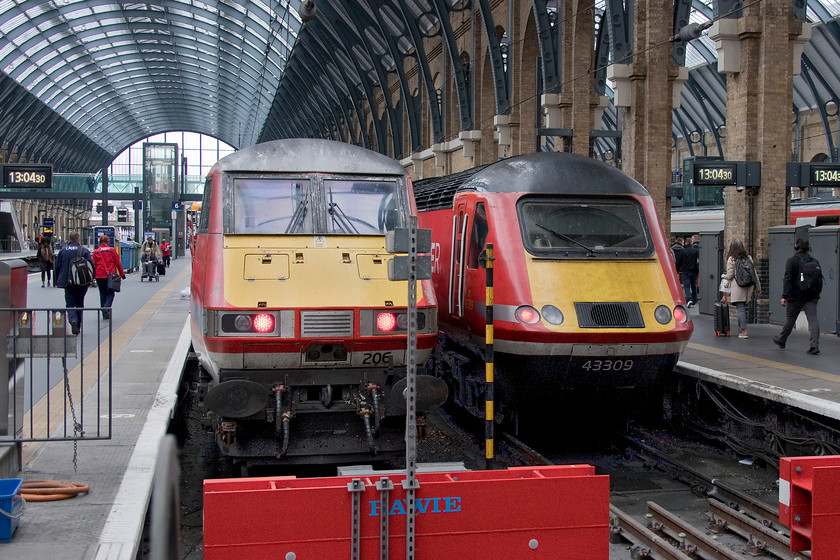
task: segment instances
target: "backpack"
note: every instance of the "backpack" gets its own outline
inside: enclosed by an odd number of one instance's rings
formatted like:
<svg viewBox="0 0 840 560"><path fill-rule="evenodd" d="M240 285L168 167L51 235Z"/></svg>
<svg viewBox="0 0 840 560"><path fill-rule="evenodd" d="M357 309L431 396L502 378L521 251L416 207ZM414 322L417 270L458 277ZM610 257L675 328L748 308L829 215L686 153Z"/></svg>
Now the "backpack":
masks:
<svg viewBox="0 0 840 560"><path fill-rule="evenodd" d="M49 246L45 245L41 245L40 249L39 250L39 255L42 260L46 262L51 262L51 258Z"/></svg>
<svg viewBox="0 0 840 560"><path fill-rule="evenodd" d="M819 262L809 254L803 253L800 257L800 271L798 283L799 290L804 296L815 297L820 294L823 286L823 277Z"/></svg>
<svg viewBox="0 0 840 560"><path fill-rule="evenodd" d="M738 286L745 287L754 286L757 282L757 276L755 271L754 264L747 256L743 256L736 259L735 266L735 280Z"/></svg>
<svg viewBox="0 0 840 560"><path fill-rule="evenodd" d="M70 261L68 275L68 284L79 286L88 286L93 282L95 270L93 264L81 254L81 245L74 258Z"/></svg>

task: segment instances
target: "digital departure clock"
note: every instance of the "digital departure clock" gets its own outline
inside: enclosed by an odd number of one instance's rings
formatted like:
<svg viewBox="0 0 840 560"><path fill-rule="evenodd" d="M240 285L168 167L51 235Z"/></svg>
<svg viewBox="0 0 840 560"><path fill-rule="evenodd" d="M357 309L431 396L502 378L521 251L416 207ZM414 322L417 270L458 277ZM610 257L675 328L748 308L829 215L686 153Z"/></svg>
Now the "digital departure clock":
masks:
<svg viewBox="0 0 840 560"><path fill-rule="evenodd" d="M46 164L2 164L2 184L3 188L12 189L52 189L52 165Z"/></svg>
<svg viewBox="0 0 840 560"><path fill-rule="evenodd" d="M736 163L713 162L715 163L694 163L694 171L693 184L696 186L720 186L737 185L737 167Z"/></svg>
<svg viewBox="0 0 840 560"><path fill-rule="evenodd" d="M835 187L840 186L840 164L824 164L820 165L810 164L810 186L815 187Z"/></svg>

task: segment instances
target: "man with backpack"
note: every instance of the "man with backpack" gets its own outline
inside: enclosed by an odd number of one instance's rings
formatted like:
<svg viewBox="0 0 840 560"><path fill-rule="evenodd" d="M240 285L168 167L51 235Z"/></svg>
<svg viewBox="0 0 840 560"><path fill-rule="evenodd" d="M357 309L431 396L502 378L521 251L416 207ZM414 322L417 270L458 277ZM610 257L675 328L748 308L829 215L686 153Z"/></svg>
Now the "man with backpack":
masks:
<svg viewBox="0 0 840 560"><path fill-rule="evenodd" d="M786 341L792 330L800 311L804 311L808 324L810 343L808 354L816 355L820 353L819 348L819 326L817 314L817 304L822 287L823 279L819 262L809 254L810 246L807 240L799 238L795 243L795 254L786 263L783 284L783 294L781 300L781 305L786 308L786 319L780 334L773 338L774 343L780 348L784 349Z"/></svg>
<svg viewBox="0 0 840 560"><path fill-rule="evenodd" d="M67 308L67 315L73 334L79 334L82 323L84 303L84 299L89 286L93 281L95 268L90 251L81 245L79 232L71 232L67 245L58 254L55 261L54 286L65 289L65 304Z"/></svg>

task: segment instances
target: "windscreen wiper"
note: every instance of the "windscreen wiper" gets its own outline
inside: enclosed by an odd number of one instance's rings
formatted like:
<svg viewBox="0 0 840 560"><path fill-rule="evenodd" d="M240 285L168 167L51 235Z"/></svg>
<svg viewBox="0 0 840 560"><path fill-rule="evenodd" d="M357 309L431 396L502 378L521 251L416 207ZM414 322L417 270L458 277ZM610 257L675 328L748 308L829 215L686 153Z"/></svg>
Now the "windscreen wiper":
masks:
<svg viewBox="0 0 840 560"><path fill-rule="evenodd" d="M296 233L303 224L307 209L308 200L305 196L298 204L290 222L285 231L286 234L292 233Z"/></svg>
<svg viewBox="0 0 840 560"><path fill-rule="evenodd" d="M329 202L329 213L332 217L334 224L337 224L341 228L342 232L349 233L359 233L357 229L353 225L345 213L336 202Z"/></svg>
<svg viewBox="0 0 840 560"><path fill-rule="evenodd" d="M589 256L595 256L595 250L567 235L542 225L538 223L535 223L536 226L547 231L564 240L570 242L579 246L587 250Z"/></svg>

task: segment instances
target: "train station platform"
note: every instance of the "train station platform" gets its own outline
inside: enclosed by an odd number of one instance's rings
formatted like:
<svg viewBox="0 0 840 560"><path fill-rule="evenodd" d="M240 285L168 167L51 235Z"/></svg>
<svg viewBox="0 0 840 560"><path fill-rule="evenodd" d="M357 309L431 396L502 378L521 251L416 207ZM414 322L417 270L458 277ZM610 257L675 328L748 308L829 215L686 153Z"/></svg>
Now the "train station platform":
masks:
<svg viewBox="0 0 840 560"><path fill-rule="evenodd" d="M822 333L820 337L820 355L806 354L809 347L809 336L807 328L795 329L787 340L785 349L779 349L771 339L781 331L781 325L748 324L749 339L740 339L737 335L737 321L732 317L735 336L719 337L715 335L712 315L700 314L696 307L689 310L696 329L676 368L677 372L749 394L835 419L840 420L840 338L833 334ZM804 313L799 319L804 321Z"/></svg>
<svg viewBox="0 0 840 560"><path fill-rule="evenodd" d="M0 544L0 557L27 560L62 558L107 560L134 560L140 544L159 446L176 407L177 391L190 343L188 323L189 301L181 298L181 292L190 285L190 259L176 258L159 282L141 282L139 273L128 274L114 303L112 314L112 382L113 394L111 439L78 442L76 471L74 468L74 444L70 442L26 443L22 450L23 471L10 475L17 478L68 481L90 485L90 492L68 500L26 504L20 523L9 543ZM41 286L39 273L28 276L28 308L63 306L63 290ZM98 307L100 294L94 285L86 296L86 307ZM89 391L84 400L97 398ZM93 326L86 315L85 328ZM92 347L85 355L96 351Z"/></svg>

